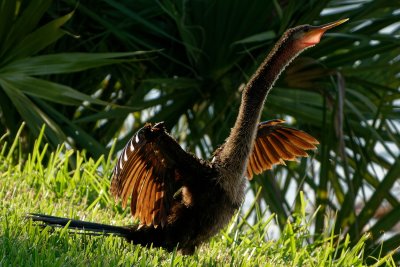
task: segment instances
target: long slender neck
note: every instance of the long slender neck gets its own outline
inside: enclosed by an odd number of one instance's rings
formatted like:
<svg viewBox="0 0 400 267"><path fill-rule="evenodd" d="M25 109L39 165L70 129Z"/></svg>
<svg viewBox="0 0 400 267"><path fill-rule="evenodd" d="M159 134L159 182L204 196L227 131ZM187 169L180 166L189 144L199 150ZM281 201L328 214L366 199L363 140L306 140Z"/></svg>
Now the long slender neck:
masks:
<svg viewBox="0 0 400 267"><path fill-rule="evenodd" d="M275 46L268 56L260 66L247 84L243 92L238 116L234 126L230 134L218 155L216 160L220 166L227 170L232 174L232 179L242 178L247 164L249 155L252 149L257 129L258 124L263 106L268 93L283 70L297 55L302 49L297 48L293 42L289 41L285 34Z"/></svg>

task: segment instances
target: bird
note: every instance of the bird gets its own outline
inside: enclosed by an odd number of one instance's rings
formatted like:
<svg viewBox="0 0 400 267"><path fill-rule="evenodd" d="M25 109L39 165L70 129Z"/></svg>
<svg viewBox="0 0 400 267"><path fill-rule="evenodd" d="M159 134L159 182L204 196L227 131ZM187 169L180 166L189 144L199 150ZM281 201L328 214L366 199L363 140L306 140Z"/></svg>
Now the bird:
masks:
<svg viewBox="0 0 400 267"><path fill-rule="evenodd" d="M140 223L132 226L113 226L34 213L26 215L33 221L52 226L68 226L69 228L119 236L134 244L145 246L161 247L169 251L177 249L184 255L191 255L202 244L215 235L229 223L235 213L244 201L246 181L278 164L285 164L285 161L308 156L307 150L314 150L319 143L314 137L302 131L285 126L283 120L276 119L260 123L261 113L268 94L285 67L303 51L319 43L322 36L326 31L343 23L349 19L342 19L321 26L301 25L287 30L278 41L242 90L242 96L237 119L226 140L213 154L211 160L199 159L193 154L184 150L179 144L167 131L163 122L153 124L147 123L132 136L121 153L113 170L111 182L111 193L116 201L121 201L124 209L129 203L131 215Z"/></svg>

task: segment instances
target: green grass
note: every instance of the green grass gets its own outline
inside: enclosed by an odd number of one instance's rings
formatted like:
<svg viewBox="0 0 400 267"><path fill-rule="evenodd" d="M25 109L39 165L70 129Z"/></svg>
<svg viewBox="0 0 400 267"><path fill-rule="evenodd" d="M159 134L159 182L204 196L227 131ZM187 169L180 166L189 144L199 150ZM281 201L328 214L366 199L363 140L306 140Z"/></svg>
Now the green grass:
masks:
<svg viewBox="0 0 400 267"><path fill-rule="evenodd" d="M311 240L310 231L314 217L306 214L306 203L303 197L301 212L294 215L279 239L273 240L268 237L268 232L275 219L275 216L265 216L255 204L250 208L256 212L256 222L250 226L245 219L248 215L236 216L228 227L207 243L201 246L193 256L183 256L178 253L169 253L161 249L147 248L132 245L117 237L109 236L90 236L70 233L65 229L53 230L49 228L42 230L24 217L29 211L118 225L132 224L128 211L124 211L114 203L109 194L109 177L113 164L113 159L103 157L96 161L85 157L85 152L71 151L62 146L44 162L47 146L42 144L42 135L40 135L33 151L25 161L20 153L18 138L13 144L8 144L1 139L0 146L0 266L199 266L364 266L366 257L373 261L374 266L396 266L390 254L378 259L372 259L363 253L367 234L355 245L346 237L338 243L331 231L334 225L327 225L325 234Z"/></svg>

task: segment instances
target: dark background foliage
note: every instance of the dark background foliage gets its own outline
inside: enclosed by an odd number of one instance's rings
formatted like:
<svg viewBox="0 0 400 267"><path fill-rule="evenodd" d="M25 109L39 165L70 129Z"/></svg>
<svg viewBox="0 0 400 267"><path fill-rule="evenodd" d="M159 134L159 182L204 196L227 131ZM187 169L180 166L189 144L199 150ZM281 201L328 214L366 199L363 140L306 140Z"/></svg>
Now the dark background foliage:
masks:
<svg viewBox="0 0 400 267"><path fill-rule="evenodd" d="M159 1L96 1L4 0L0 6L0 131L11 133L8 138L12 139L23 120L30 129L23 134L26 151L30 150L42 124L47 124L45 138L54 147L65 141L71 148L84 149L95 158L107 152L116 137L116 150L120 150L133 133L146 122L164 121L175 137L189 150L206 159L224 141L234 122L240 102L240 90L283 32L290 27L305 23L317 25L347 17L350 21L327 34L319 44L297 58L284 73L269 96L263 114L263 119L284 118L290 125L313 134L321 143L317 151L308 159L278 167L253 181L249 188L255 192L262 186L260 201L278 216L278 224L282 227L299 206L297 192L303 189L315 209L320 206L314 230L319 233L327 219L326 214L337 213L336 233L348 233L355 242L363 231L371 231L373 238L371 246L387 231L392 235L383 245L383 253L400 246L400 235L396 229L400 212L398 195L400 171L399 91L400 55L400 5L392 0L269 1L217 0L196 1L171 0Z"/></svg>

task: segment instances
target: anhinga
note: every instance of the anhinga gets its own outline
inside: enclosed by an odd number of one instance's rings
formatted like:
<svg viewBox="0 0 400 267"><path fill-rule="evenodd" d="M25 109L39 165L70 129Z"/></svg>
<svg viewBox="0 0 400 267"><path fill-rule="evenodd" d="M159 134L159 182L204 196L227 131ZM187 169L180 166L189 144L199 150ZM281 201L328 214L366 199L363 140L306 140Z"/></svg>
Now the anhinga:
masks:
<svg viewBox="0 0 400 267"><path fill-rule="evenodd" d="M217 233L227 224L244 200L245 178L251 179L253 175L272 168L273 164L282 164L286 160L293 160L298 156L307 156L305 150L314 149L318 141L304 132L282 126L282 120L275 120L259 123L261 112L268 93L283 70L300 52L318 43L324 32L348 20L344 19L321 26L303 25L287 30L249 81L243 91L241 104L236 122L224 144L216 150L211 161L202 160L183 150L177 142L166 132L163 123L147 124L134 135L123 150L114 169L112 177L111 192L116 200L121 200L124 208L130 199L131 215L140 221L140 225L133 227L123 227L111 226L37 214L29 214L30 219L43 222L47 225L67 225L71 228L115 234L124 237L134 244L151 245L171 250L177 247L185 254L192 254L197 246Z"/></svg>

